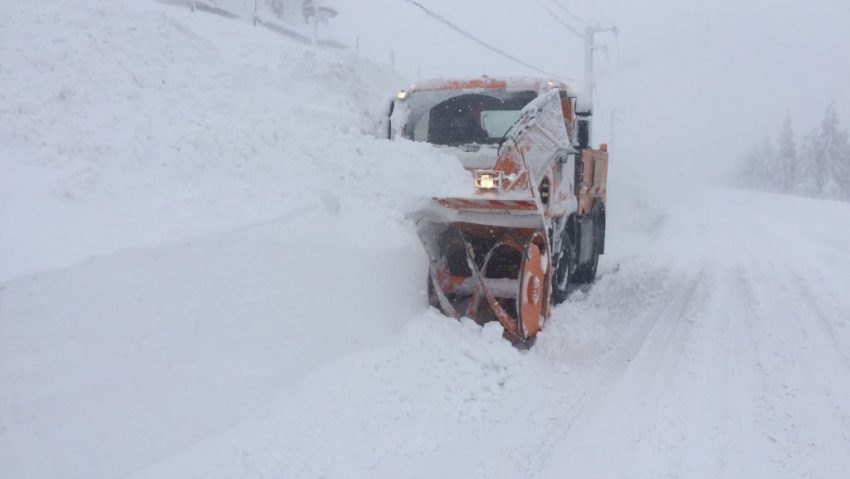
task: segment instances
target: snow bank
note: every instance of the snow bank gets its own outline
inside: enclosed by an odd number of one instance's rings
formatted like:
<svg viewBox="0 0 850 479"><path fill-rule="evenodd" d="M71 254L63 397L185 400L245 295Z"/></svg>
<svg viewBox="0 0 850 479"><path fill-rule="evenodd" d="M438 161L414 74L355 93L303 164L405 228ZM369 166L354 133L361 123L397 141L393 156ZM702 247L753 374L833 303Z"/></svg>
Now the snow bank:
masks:
<svg viewBox="0 0 850 479"><path fill-rule="evenodd" d="M117 477L138 470L244 421L295 380L347 354L381 345L427 308L423 290L426 260L405 213L424 197L467 191L468 175L456 160L426 145L378 140L363 132L372 129L374 111L404 82L394 73L343 51L313 51L249 24L155 2L68 0L10 5L5 9L0 47L0 193L0 477Z"/></svg>
<svg viewBox="0 0 850 479"><path fill-rule="evenodd" d="M374 473L379 477L427 477L427 458L439 457L456 447L459 424L479 426L491 409L510 396L515 396L537 379L525 372L528 362L501 337L500 326L483 328L467 322L459 323L448 321L433 311L416 316L393 341L392 345L349 356L299 382L296 388L271 400L266 411L228 431L131 476L135 478L192 477L222 478L246 475L252 477L364 477ZM457 459L446 465L457 467L465 463L464 454L457 450Z"/></svg>
<svg viewBox="0 0 850 479"><path fill-rule="evenodd" d="M95 0L10 4L0 49L4 62L0 77L4 88L0 98L0 186L3 192L0 220L0 280L73 263L125 247L191 237L264 220L316 205L349 203L359 214L397 215L407 200L436 193L433 185L458 186L454 161L420 145L379 143L361 133L370 127L373 112L403 81L392 73L344 51L314 52L245 23L151 2L129 3Z"/></svg>

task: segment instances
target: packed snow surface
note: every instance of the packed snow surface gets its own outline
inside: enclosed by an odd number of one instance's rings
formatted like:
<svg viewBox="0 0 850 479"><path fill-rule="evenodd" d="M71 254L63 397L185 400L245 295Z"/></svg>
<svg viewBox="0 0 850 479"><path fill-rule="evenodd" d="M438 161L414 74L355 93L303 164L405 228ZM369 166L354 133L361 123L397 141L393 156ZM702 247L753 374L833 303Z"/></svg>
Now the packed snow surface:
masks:
<svg viewBox="0 0 850 479"><path fill-rule="evenodd" d="M850 256L850 204L713 188L667 189L626 179L627 152L613 154L608 239L597 282L558 306L533 349L521 352L502 339L500 327L453 321L426 307L424 254L406 216L422 197L463 192L469 177L453 157L427 145L370 139L373 109L403 83L390 72L344 52L309 51L249 24L153 2L47 0L9 3L0 30L0 356L0 478L85 478L616 477L759 478L841 477L850 471Z"/></svg>

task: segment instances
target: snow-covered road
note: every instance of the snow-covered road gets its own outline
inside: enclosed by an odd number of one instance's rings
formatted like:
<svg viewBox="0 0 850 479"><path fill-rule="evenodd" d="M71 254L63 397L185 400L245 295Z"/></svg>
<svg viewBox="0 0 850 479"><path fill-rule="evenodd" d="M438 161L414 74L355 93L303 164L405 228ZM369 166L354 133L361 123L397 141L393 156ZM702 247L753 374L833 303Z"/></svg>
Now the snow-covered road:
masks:
<svg viewBox="0 0 850 479"><path fill-rule="evenodd" d="M306 241L293 231L316 231L335 222L315 212L172 247L123 252L74 267L11 282L0 293L3 352L0 469L16 477L114 477L134 472L133 477L560 477L567 471L576 477L838 477L850 467L850 301L844 290L850 282L850 238L829 219L850 215L847 204L726 190L702 189L667 204L626 195L612 201L611 238L597 284L560 306L532 351L518 352L500 338L498 328L459 323L426 310L421 285L424 271L412 237L378 248L341 247L319 266L298 248ZM66 297L71 284L87 284L84 297ZM330 294L318 287L317 275L333 279ZM330 263L347 265L343 270L322 270ZM124 315L149 321L122 321ZM357 280L364 269L370 281Z"/></svg>
<svg viewBox="0 0 850 479"><path fill-rule="evenodd" d="M850 433L850 336L850 302L842 292L850 282L850 236L831 219L849 215L846 206L777 196L725 191L706 191L650 222L647 233L655 238L638 261L624 261L620 279L603 278L599 290L619 282L615 295L645 298L638 308L612 309L601 303L592 312L598 322L618 321L626 332L611 351L603 356L594 389L580 402L575 416L562 422L567 431L551 449L543 477L555 477L558 471L577 471L579 477L839 477L849 469ZM584 301L593 301L594 292Z"/></svg>
<svg viewBox="0 0 850 479"><path fill-rule="evenodd" d="M0 54L8 68L0 67L0 382L0 478L372 478L376 477L605 478L832 478L848 476L850 462L850 204L709 187L669 188L680 181L642 180L639 166L652 160L612 146L608 239L597 282L559 305L532 350L518 351L501 338L499 326L454 321L426 308L426 258L405 214L420 199L469 186L457 161L424 144L378 140L361 133L370 127L370 108L388 95L398 79L393 72L344 52L313 52L250 25L161 3L102 0L44 0L10 4Z"/></svg>

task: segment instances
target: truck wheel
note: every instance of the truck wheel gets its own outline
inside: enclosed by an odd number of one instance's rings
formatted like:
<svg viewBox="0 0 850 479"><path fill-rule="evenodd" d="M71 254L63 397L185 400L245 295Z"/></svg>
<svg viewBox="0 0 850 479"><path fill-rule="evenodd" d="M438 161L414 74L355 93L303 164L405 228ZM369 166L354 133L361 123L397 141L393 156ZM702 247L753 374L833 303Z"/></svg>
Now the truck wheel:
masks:
<svg viewBox="0 0 850 479"><path fill-rule="evenodd" d="M562 234L561 249L556 267L554 272L552 284L552 303L556 305L562 303L568 297L571 276L570 271L573 265L574 257L571 245L571 236L569 232L569 227L564 227Z"/></svg>

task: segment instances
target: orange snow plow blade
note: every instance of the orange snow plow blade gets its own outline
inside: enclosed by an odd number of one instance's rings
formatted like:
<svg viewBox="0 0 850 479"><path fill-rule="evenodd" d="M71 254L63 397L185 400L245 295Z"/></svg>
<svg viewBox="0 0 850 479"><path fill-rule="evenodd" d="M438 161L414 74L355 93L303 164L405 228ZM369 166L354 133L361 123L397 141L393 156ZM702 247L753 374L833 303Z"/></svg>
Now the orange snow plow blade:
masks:
<svg viewBox="0 0 850 479"><path fill-rule="evenodd" d="M545 232L537 229L505 227L472 223L427 223L420 226L420 236L429 258L429 302L454 318L467 317L481 323L496 320L504 327L506 336L515 342L524 342L534 337L548 315L550 270Z"/></svg>

